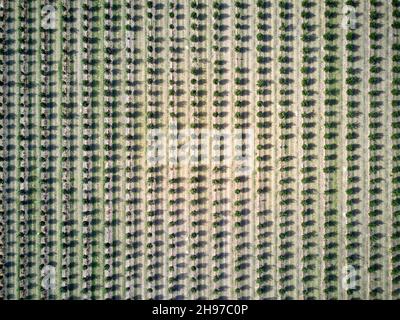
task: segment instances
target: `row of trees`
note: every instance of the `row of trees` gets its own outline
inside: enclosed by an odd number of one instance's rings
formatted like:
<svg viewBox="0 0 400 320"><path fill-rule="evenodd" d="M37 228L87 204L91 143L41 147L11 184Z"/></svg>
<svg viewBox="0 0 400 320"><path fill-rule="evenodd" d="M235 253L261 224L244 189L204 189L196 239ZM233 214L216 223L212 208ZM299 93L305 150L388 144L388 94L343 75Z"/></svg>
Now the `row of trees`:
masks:
<svg viewBox="0 0 400 320"><path fill-rule="evenodd" d="M400 236L400 222L399 224L400 212L399 208L400 200L400 190L399 185L400 181L399 172L400 172L399 167L400 156L398 147L400 135L399 129L400 127L400 123L399 119L400 115L399 111L400 105L400 92L399 88L400 82L397 80L400 73L399 57L400 59L400 44L397 40L400 34L400 0L392 0L391 2L393 9L392 13L393 15L393 37L394 41L392 44L392 61L393 65L392 72L393 77L392 98L391 104L393 109L392 120L392 125L393 133L392 137L393 145L393 172L392 181L393 185L392 202L393 207L392 220L392 249L392 269L391 273L393 288L392 294L394 298L400 297L400 242L399 244Z"/></svg>
<svg viewBox="0 0 400 320"><path fill-rule="evenodd" d="M338 277L339 273L338 262L338 236L337 227L339 214L337 209L338 205L337 188L336 190L337 180L336 173L337 169L338 127L339 122L338 113L339 105L338 74L339 53L338 42L340 21L337 1L325 1L326 8L325 12L326 22L326 27L324 35L324 54L325 88L326 97L324 102L325 108L325 150L324 155L326 178L325 190L323 191L326 198L325 202L324 223L324 246L323 251L324 269L323 278L325 285L324 291L328 299L337 298L338 288Z"/></svg>

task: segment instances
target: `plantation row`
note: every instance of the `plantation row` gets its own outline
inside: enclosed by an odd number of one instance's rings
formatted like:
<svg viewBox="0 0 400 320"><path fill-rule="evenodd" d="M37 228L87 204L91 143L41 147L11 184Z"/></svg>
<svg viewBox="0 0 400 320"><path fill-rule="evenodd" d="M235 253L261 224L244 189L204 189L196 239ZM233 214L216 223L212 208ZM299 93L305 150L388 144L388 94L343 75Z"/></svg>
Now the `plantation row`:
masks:
<svg viewBox="0 0 400 320"><path fill-rule="evenodd" d="M0 154L0 298L9 299L396 299L400 297L399 213L400 199L399 178L400 97L400 1L362 0L167 0L69 0L3 0L0 5Z"/></svg>

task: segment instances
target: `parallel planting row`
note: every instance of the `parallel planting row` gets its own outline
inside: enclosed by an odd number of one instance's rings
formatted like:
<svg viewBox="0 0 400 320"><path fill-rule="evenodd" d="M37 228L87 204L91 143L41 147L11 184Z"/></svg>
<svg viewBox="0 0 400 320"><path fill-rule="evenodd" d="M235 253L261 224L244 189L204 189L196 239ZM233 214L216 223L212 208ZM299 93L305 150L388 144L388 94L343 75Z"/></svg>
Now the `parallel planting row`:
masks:
<svg viewBox="0 0 400 320"><path fill-rule="evenodd" d="M122 0L2 0L0 8L0 299L400 299L400 0L364 0Z"/></svg>

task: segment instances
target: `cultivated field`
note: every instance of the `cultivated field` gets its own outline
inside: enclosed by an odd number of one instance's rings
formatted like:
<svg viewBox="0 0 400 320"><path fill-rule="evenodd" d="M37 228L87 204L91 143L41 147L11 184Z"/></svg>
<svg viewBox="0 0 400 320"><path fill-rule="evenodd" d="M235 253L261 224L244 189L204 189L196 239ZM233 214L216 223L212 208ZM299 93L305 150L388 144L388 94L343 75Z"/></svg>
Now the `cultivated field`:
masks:
<svg viewBox="0 0 400 320"><path fill-rule="evenodd" d="M0 299L400 299L400 0L0 0Z"/></svg>

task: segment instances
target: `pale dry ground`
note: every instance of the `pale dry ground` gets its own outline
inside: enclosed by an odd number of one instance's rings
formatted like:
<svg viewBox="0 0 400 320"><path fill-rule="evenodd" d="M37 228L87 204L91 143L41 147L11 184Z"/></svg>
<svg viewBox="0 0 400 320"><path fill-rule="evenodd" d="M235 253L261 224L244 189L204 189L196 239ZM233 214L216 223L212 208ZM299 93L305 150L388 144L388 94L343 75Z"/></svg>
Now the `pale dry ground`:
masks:
<svg viewBox="0 0 400 320"><path fill-rule="evenodd" d="M280 156L279 147L279 135L278 98L278 87L277 83L279 72L278 58L279 54L278 50L279 40L278 36L279 32L279 28L277 23L275 23L271 19L271 29L273 30L272 37L272 60L273 58L272 67L272 92L271 101L273 102L272 123L272 132L271 132L273 148L272 160L271 163L273 169L276 165ZM271 192L270 191L271 198L269 198L270 202L269 206L273 220L272 222L274 227L272 239L273 243L271 248L272 254L271 264L273 269L272 296L268 296L268 298L279 299L279 295L278 280L279 276L278 269L278 250L279 240L277 235L280 230L279 225L278 202L279 178L279 172L276 170L270 170ZM270 12L271 12L272 17L278 17L278 3L273 1L273 6Z"/></svg>
<svg viewBox="0 0 400 320"><path fill-rule="evenodd" d="M250 259L250 272L248 284L249 284L249 291L250 297L255 297L257 290L256 282L257 278L256 267L257 269L257 257L258 251L256 247L257 241L256 235L257 235L256 223L260 221L257 215L258 210L256 205L257 201L257 175L254 171L256 167L256 153L254 144L256 143L257 139L256 128L253 132L254 137L252 150L246 154L250 157L249 165L253 168L249 175L251 179L250 183L252 192L251 197L251 218L254 223L249 225L248 228L249 235L248 240L250 243L251 247L249 251ZM250 5L249 11L250 17L248 20L250 27L249 34L254 36L256 27L256 10L254 6L251 6L251 1L247 1ZM250 105L255 107L257 99L255 92L251 89L256 86L256 75L254 72L250 74L249 91L251 92L250 97ZM252 50L247 53L247 67L251 70L255 70L256 66L256 59L255 50ZM248 46L251 49L256 47L256 41L255 37L251 36ZM250 118L253 124L257 122L256 113L253 109Z"/></svg>
<svg viewBox="0 0 400 320"><path fill-rule="evenodd" d="M213 229L210 222L213 221L213 212L214 188L212 182L214 175L211 173L208 182L207 191L208 189L208 208L207 217L209 224L202 229L208 233L205 238L208 243L205 248L208 253L208 261L203 261L206 265L205 272L207 276L206 280L204 284L207 286L206 295L208 297L213 297L213 272L211 260L214 252L212 239ZM207 49L204 53L202 59L204 58L206 71L208 78L213 79L213 74L212 67L215 60L215 53L212 49L212 45L214 41L212 37L214 33L211 28L207 28L206 37L206 43ZM213 128L212 108L212 103L213 101L212 94L214 86L212 81L208 81L206 87L207 93L207 106L210 106L207 111L209 113L207 123L209 128ZM210 137L207 148L208 156L208 167L211 172L213 167L213 148L214 144L212 138ZM206 10L207 16L206 25L212 25L213 21L212 14L212 6L207 6Z"/></svg>
<svg viewBox="0 0 400 320"><path fill-rule="evenodd" d="M280 46L282 42L279 38L281 33L280 26L281 19L277 18L271 20L275 27L274 40L276 41L273 50L274 51L275 71L274 77L272 80L275 86L274 106L276 115L275 130L276 138L274 145L276 149L276 154L275 163L272 164L272 170L276 176L275 178L276 188L275 200L274 198L276 221L275 219L276 228L274 236L276 238L275 259L276 264L272 266L276 269L276 277L274 285L276 294L275 299L283 299L282 294L278 291L282 288L283 284L279 282L281 278L281 273L278 269L282 267L282 263L279 259L279 256L282 252L279 247L281 245L281 241L278 236L283 230L280 224L284 219L279 214L283 207L279 203L282 199L279 193L282 188L280 181L282 177L279 169L282 163L280 159L283 155L281 138L282 130L279 126L281 122L279 115L281 108L279 104L281 97L279 90L282 89L278 81L281 74L280 71L281 64L277 62L281 53L280 50ZM271 17L279 17L280 9L277 2L273 2L274 6L274 12Z"/></svg>
<svg viewBox="0 0 400 320"><path fill-rule="evenodd" d="M163 297L168 297L168 258L169 254L168 241L168 213L171 208L168 202L168 172L172 166L169 161L167 152L168 152L167 147L164 154L165 171L161 174L165 177L162 182L163 194L162 193L163 209L163 228L164 232L162 238L164 254L162 264L162 272L163 276L162 283L163 287L162 294ZM170 55L164 47L166 58L161 66L165 71L163 75L163 82L165 85L161 88L162 92L161 99L162 99L166 115L163 120L164 132L166 144L170 146L169 131L169 126L170 118L167 114L169 113L168 98L168 81L169 79L168 72L170 64L169 61ZM164 18L159 21L162 31L158 34L164 38L163 45L169 37L168 30L169 21L167 4L161 12Z"/></svg>
<svg viewBox="0 0 400 320"><path fill-rule="evenodd" d="M341 182L343 186L343 189L348 189L350 186L347 179L351 176L348 171L347 159L338 169L343 172ZM346 93L347 86L345 80L345 76L341 80L341 84L344 89L343 89L341 93L343 110L349 109L347 107L348 97ZM349 210L349 207L345 201L349 198L345 194L344 199L343 211L340 213L344 226L345 230L349 219L348 219L346 214ZM348 61L348 55L346 50L344 50L343 54L342 67L343 72L349 68ZM346 134L349 122L346 116L346 112L344 112L342 131L344 133L342 136ZM351 31L348 29L344 31L342 42L342 47L346 47L347 41L345 37L346 32ZM343 145L340 152L346 156L348 155L347 151ZM344 236L343 240L346 246L349 244L348 240ZM347 292L344 292L344 297L348 297ZM349 250L345 250L347 256L349 254ZM342 268L347 268L346 265L343 265ZM341 269L340 272L344 272Z"/></svg>
<svg viewBox="0 0 400 320"><path fill-rule="evenodd" d="M293 248L294 252L294 260L295 270L294 274L295 278L295 284L296 290L294 296L303 299L304 297L303 291L302 270L304 266L302 259L304 255L303 248L303 242L302 238L303 234L302 225L303 219L301 214L303 207L301 203L302 199L301 193L305 187L301 182L301 169L303 165L303 161L302 159L305 153L302 147L305 142L302 138L302 128L303 120L301 115L303 111L301 106L302 96L302 88L301 84L302 76L300 68L303 65L302 60L302 51L304 47L304 44L301 40L301 33L300 28L302 20L301 17L302 7L300 1L295 1L292 9L294 17L293 22L297 35L296 35L292 44L294 48L294 74L293 72L294 82L293 84L295 93L293 98L294 102L293 106L295 115L295 136L292 154L296 157L296 159L293 164L295 168L290 174L290 176L296 177L296 184L294 187L295 193L294 198L296 202L294 218L295 239Z"/></svg>
<svg viewBox="0 0 400 320"><path fill-rule="evenodd" d="M190 78L190 67L191 63L190 52L190 48L189 41L187 41L190 37L189 20L190 13L189 8L186 4L183 9L184 18L183 22L184 28L181 32L183 37L186 41L184 41L184 65L183 67L186 78ZM184 260L185 268L181 271L187 275L189 274L187 269L190 263L190 258L188 253L190 244L189 239L190 231L189 216L186 217L187 223L184 224L185 237L186 236L185 256ZM190 280L189 276L185 276L184 283L183 294L186 299L191 299L190 293L188 289L190 285ZM184 81L187 79L182 79L185 83L185 93L182 100L188 104L190 100L190 86L189 81ZM185 163L182 177L184 182L186 182L190 175L190 167ZM185 128L188 129L190 122L190 114L187 107L185 114ZM189 201L185 201L184 212L189 212L190 208ZM185 189L184 195L186 199L189 199L189 188L186 184ZM188 134L185 134L183 139L186 141L189 139Z"/></svg>
<svg viewBox="0 0 400 320"><path fill-rule="evenodd" d="M162 118L157 121L163 124L167 144L170 142L169 80L174 78L168 69L171 67L170 59L176 55L167 50L171 44L169 24L176 22L169 16L169 4L177 1L155 1L163 5L162 10L151 10L164 16L156 22L146 18L145 1L130 1L140 8L129 10L131 15L140 15L144 17L136 23L144 29L135 32L135 39L128 44L140 53L131 53L132 58L143 60L133 66L139 73L129 77L126 68L128 53L121 42L127 39L125 14L129 13L124 1L105 1L104 3L121 4L113 13L123 17L117 22L121 29L116 33L104 28L105 9L103 2L99 11L98 29L94 31L101 41L91 46L100 49L97 53L91 53L100 60L94 66L98 71L97 141L93 141L101 147L95 152L99 159L99 171L94 174L100 179L95 183L95 193L99 201L93 206L99 210L100 225L93 227L97 232L95 250L99 254L94 267L90 272L98 277L93 282L98 285L92 294L97 298L128 297L152 298L215 298L214 290L221 285L227 288L222 294L225 298L238 299L241 298L304 299L303 267L306 251L316 253L313 284L316 288L316 298L330 298L324 292L324 213L328 206L324 192L328 188L327 175L323 173L326 141L324 123L326 121L324 100L326 99L324 82L326 75L322 61L324 49L315 54L318 57L312 66L317 69L312 75L317 82L311 87L318 92L318 102L314 108L316 125L312 130L317 148L311 152L317 159L305 163L302 137L304 120L301 117L304 108L301 105L303 99L301 82L303 75L301 72L304 45L298 33L291 43L295 49L287 55L294 59L290 64L293 70L289 75L295 81L290 87L294 93L287 97L293 101L292 109L296 116L288 121L295 123L290 131L295 136L288 141L289 148L284 152L279 137L283 130L278 127L283 121L278 117L283 108L277 104L284 97L279 92L282 87L279 83L281 63L278 60L282 40L279 39L281 18L278 0L270 1L271 5L265 11L272 16L265 23L271 26L266 33L272 36L271 41L262 43L272 47L266 55L272 59L268 66L272 69L267 76L257 75L257 68L263 65L257 61L256 45L262 42L257 40L257 9L254 1L245 0L251 6L244 11L250 17L242 23L251 24L248 30L242 33L249 35L250 41L243 44L250 49L244 53L235 52L235 46L240 42L233 39L238 31L233 2L222 1L229 6L221 11L228 16L221 22L228 27L222 33L213 30L213 0L201 0L208 7L200 11L206 12L205 31L194 31L189 27L195 20L190 18L190 1L181 1L184 17L176 23L184 28L173 36L189 39L192 34L205 34L204 54L191 53L189 40L180 43L184 51L178 56L184 60L173 66L185 70L176 76L186 92L177 99L185 104L185 107L175 109L184 113L186 128L196 121L193 115L197 108L190 105L190 101L197 101L189 92L197 86L190 84L192 78L206 78L206 84L200 87L206 90L206 129L212 129L214 123L227 122L230 133L236 124L250 120L240 120L234 116L238 109L233 102L240 99L234 95L236 67L248 67L249 83L241 87L251 92L246 97L251 103L240 111L249 111L255 148L259 143L270 143L273 146L267 151L271 158L263 163L254 159L259 153L254 149L253 171L249 174L250 181L243 183L233 181L239 174L234 160L225 174L212 172L211 156L215 152L209 140L205 150L208 153L206 180L198 184L206 189L204 204L193 206L188 203L198 197L189 192L197 184L189 182L196 173L191 172L191 164L175 166L167 160L159 174L146 172L151 165L148 161L147 125L155 120L149 120L146 113L155 109L148 104L150 99L161 101ZM372 279L368 271L370 252L369 91L371 89L367 82L370 76L369 3L363 0L357 9L361 26L357 31L362 36L356 42L361 60L353 64L361 70L358 99L362 102L358 142L362 146L358 151L360 202L355 207L361 211L358 219L362 248L359 251L363 260L360 283L362 289L361 298L369 298L371 286L382 286L384 298L391 298L391 259L390 253L392 172L391 39L391 5L386 4L380 9L384 14L385 28L388 29L381 42L387 58L380 74L384 79L379 88L387 92L383 120L384 136L380 142L384 145L384 170L379 175L382 179L383 223L379 230L387 236L382 240L383 269L377 279ZM338 210L338 299L350 298L342 285L348 250L345 248L350 242L346 238L348 220L345 215L348 210L346 190L349 187L348 179L351 174L347 171L346 130L347 99L345 83L348 54L345 49L345 30L339 29L339 76L341 94L337 120L339 123L337 172L331 175L338 193L332 197L333 205ZM55 167L56 232L49 238L56 241L52 250L55 250L57 263L57 298L69 295L61 294L61 265L67 261L62 255L70 249L62 248L62 84L59 69L54 65L52 90L56 90L54 114L56 158L51 165ZM82 213L84 208L83 194L83 116L79 111L74 132L78 160L73 169L76 203L73 204L73 215L79 221L76 238L80 254L71 260L77 262L77 286L72 292L74 296L82 297L84 267ZM306 229L302 226L303 192L301 168L308 164L317 168L314 174L317 178L312 187L318 191L312 195L315 226L306 228L317 232L318 245L312 250L304 250L302 237ZM83 107L82 67L84 64L83 42L83 0L77 0L70 4L77 9L77 43L74 45L77 51L74 67L77 110ZM150 24L163 29L156 35L165 39L160 43L164 50L152 57L165 59L160 66L164 71L157 77L163 80L161 84L147 85L147 79L151 78L146 69L150 66L146 59L152 56L147 47ZM139 159L129 160L124 114L127 110L125 102L142 103L138 120L140 126L129 131L132 134L142 135L136 143L143 145L143 151L136 151ZM113 131L119 138L106 138L105 119L106 78L121 81L118 90L122 93L115 99L119 114L112 122L121 125ZM18 233L7 232L7 240L16 241L6 252L16 251L15 265L6 268L15 274L5 281L12 284L7 294L19 297L19 243ZM114 75L105 74L106 53L104 39L108 34L118 39L115 48L122 49L114 58L120 58L116 66L120 73ZM320 1L311 10L316 16L310 21L317 26L315 33L317 38L310 46L323 47L325 5ZM212 113L219 108L212 106L214 90L227 91L227 97L220 98L229 101L227 115L221 119L214 119ZM271 290L261 295L256 292L260 285L255 282L260 275L256 271L263 263L269 263L273 269L264 272L273 276L268 280ZM239 229L233 225L242 218L234 216L236 207L233 202L250 198L251 202L243 207L251 211L247 217L251 223ZM16 156L15 168L7 174L16 179L7 186L13 190L13 196L19 199L19 146L8 151L8 156ZM210 259L222 251L228 253L223 262L227 264L227 277L217 284L212 279L217 273L213 268L219 263ZM179 206L168 202L177 196L169 194L171 178L184 178L184 192L178 195L186 199ZM224 85L213 85L215 60L227 60L227 73L220 77L229 81ZM279 202L286 197L279 194L281 178L290 177L295 181L284 187L291 187L293 204L283 206ZM280 283L282 275L277 269L283 264L278 257L288 251L294 255L288 260L295 268L286 273L292 277ZM140 178L133 185L140 191L136 195L128 192L126 167L142 167L135 175ZM7 208L15 219L6 227L19 231L19 200L12 201ZM114 174L105 172L107 166L115 166L119 181L110 184L120 189L116 193L106 190L106 177ZM277 235L287 228L295 232L291 238L294 247L281 250L278 246L283 242ZM274 103L263 111L272 111L267 119L256 118L258 99L271 100ZM256 92L258 79L271 79L271 95L260 97ZM157 209L162 212L162 226L148 227L145 223L154 219L148 217L148 211ZM40 295L40 263L47 260L35 255L35 297ZM301 1L294 2L292 22L298 31L303 18L301 18ZM213 212L226 209L228 224L215 228ZM61 61L61 20L55 33L55 60ZM120 145L112 154L117 156L116 160L105 160L105 143L113 141ZM199 251L190 246L200 239L207 242L201 250L205 256L193 262L189 257ZM209 61L202 65L206 71L204 76L193 76L189 69L202 63L193 60L196 57ZM225 248L215 249L214 246L219 240L213 239L212 233L227 231ZM217 53L212 48L216 34L227 38L220 45L229 49L224 53ZM183 287L171 294L168 279L179 274L185 275L178 283ZM169 246L171 233L183 233L180 239L185 245L172 249ZM135 81L135 89L143 91L132 98L125 93L127 79ZM280 158L284 154L294 156L295 159L283 165L294 166L289 173L279 172L283 163ZM268 236L269 247L257 249L258 233L271 232ZM236 270L238 255L249 254L248 269ZM164 255L151 261L146 255L155 250L147 247L157 241L163 244L155 246ZM141 212L130 218L140 221L137 227L127 227L127 212L134 209ZM243 282L248 287L238 294L235 290L240 285L234 279L247 274L250 277ZM17 82L20 72L19 59L7 68L16 72L10 78ZM134 230L133 240L140 243L136 249L129 249L126 233ZM19 120L11 128L14 146L19 133ZM212 179L226 178L228 181L217 191ZM108 237L120 243L116 249L105 248ZM278 212L289 208L294 210L293 216L284 219ZM125 203L128 197L140 197L142 201L132 206ZM257 121L272 121L270 128L256 128ZM179 209L185 213L182 217L170 217L169 210ZM195 208L205 209L206 213L195 217L188 214ZM293 285L293 292L280 294L279 289L288 284ZM138 267L132 271L126 258L130 253ZM147 178L162 175L162 183L147 183ZM150 283L147 278L155 273L161 273L162 279ZM11 16L17 16L20 0L13 2ZM190 288L200 283L207 288L200 292L191 292ZM262 141L256 135L263 132L271 135L268 142ZM34 66L38 83L40 80L40 58ZM159 90L162 94L156 99L149 96L149 90ZM264 220L272 223L258 232L257 225ZM120 223L106 228L105 222L118 218ZM272 165L269 172L257 172L259 166ZM213 201L228 198L229 202L213 207ZM250 190L244 194L235 194L235 189L248 187ZM192 232L205 231L204 236L191 239ZM237 251L235 247L247 241L250 247ZM248 232L247 237L235 239L239 230ZM117 291L106 293L105 286L116 285ZM146 189L160 187L162 192L149 194ZM259 188L267 187L270 189L266 195L256 193ZM182 225L168 226L170 221L183 219ZM106 203L106 198L119 199L119 205ZM279 224L290 219L293 223L290 227L280 227ZM18 19L9 23L8 28L18 29ZM40 5L34 10L38 29ZM269 254L268 260L260 261L256 255ZM192 283L192 278L201 274L206 278ZM41 88L36 89L36 104L39 104ZM38 128L41 122L39 111L34 119ZM61 0L57 0L57 15L61 15ZM204 268L188 269L196 263L204 264ZM205 225L193 226L194 221L205 220ZM106 258L105 253L119 252L119 255ZM175 263L169 256L183 254ZM268 216L256 216L259 211L268 211ZM40 207L40 183L36 182ZM161 264L153 269L151 265L156 260ZM148 204L149 200L160 200L158 204ZM109 273L120 278L106 279ZM18 109L18 93L13 98ZM164 149L164 159L168 159L168 149ZM104 271L104 265L110 264L110 271ZM18 40L11 47L17 51ZM43 237L35 234L37 242ZM40 175L40 156L37 161ZM18 92L15 85L10 90ZM19 119L19 109L14 110ZM43 155L39 148L36 153ZM228 142L233 145L233 137Z"/></svg>
<svg viewBox="0 0 400 320"><path fill-rule="evenodd" d="M146 286L146 273L145 269L146 263L146 253L145 242L146 224L145 213L147 210L147 206L145 193L146 187L146 172L145 170L147 161L145 156L146 152L146 136L145 113L147 100L146 89L146 79L145 60L146 56L145 52L146 42L146 36L145 11L143 6L141 6L140 10L131 10L132 15L142 17L142 20L139 22L143 29L139 31L135 32L135 37L133 43L133 50L139 50L138 54L135 53L133 56L135 60L142 60L139 66L135 65L135 70L137 70L133 77L138 89L143 91L139 98L137 95L133 101L136 101L140 104L143 115L137 120L141 122L139 128L135 128L134 133L140 136L140 141L143 145L143 155L138 159L135 158L134 165L135 168L143 168L136 174L140 180L134 185L140 190L141 198L139 205L135 206L135 209L143 213L139 216L134 218L138 220L137 227L135 227L135 233L139 233L134 238L135 241L140 242L140 245L136 248L137 254L134 259L133 263L139 266L134 272L138 274L139 280L134 281L133 283L138 285L138 288L135 287L133 291L134 293L133 297L138 296L143 299L147 299ZM134 5L140 5L141 2L135 0Z"/></svg>
<svg viewBox="0 0 400 320"><path fill-rule="evenodd" d="M222 204L214 205L214 202L223 199L223 195L219 192L213 186L212 191L212 196L211 198L213 202L212 206L209 211L210 211L210 223L215 221L213 214L218 210L224 210L224 205ZM217 244L213 239L213 234L217 233L220 228L211 225L208 227L210 246L210 253L213 257L218 254L218 248L213 247ZM209 263L210 273L209 281L210 289L210 297L214 297L214 292L218 286L213 280L216 273L212 268L217 267L217 262ZM211 50L211 55L208 61L209 61L210 67L215 63L215 61L220 59L221 55L213 50ZM214 84L212 81L210 89L210 95L217 91L221 90L222 86L219 84ZM214 150L211 145L210 155L212 160L214 156L215 157L221 157L222 151L218 150ZM208 33L208 37L219 36L220 32L217 30L212 30L211 27ZM223 174L219 173L213 171L211 175L211 179L216 179L223 178ZM211 119L211 125L215 124L219 124L219 117L216 119ZM211 46L215 43L220 43L217 41L208 40ZM210 112L217 111L217 107L211 107ZM215 22L214 18L208 20L210 24ZM209 8L209 14L211 14L215 11ZM211 171L215 165L210 165Z"/></svg>
<svg viewBox="0 0 400 320"><path fill-rule="evenodd" d="M346 117L347 109L344 97L346 89L345 85L347 61L345 45L346 41L346 35L349 30L342 27L338 29L339 39L335 42L339 46L337 53L340 62L337 66L342 68L339 72L338 84L342 83L341 90L341 96L339 97L339 101L336 120L339 124L338 139L334 142L338 142L339 147L337 152L338 158L336 165L337 167L336 171L337 175L335 183L335 188L337 189L336 202L337 207L338 237L338 259L337 274L340 280L338 283L338 287L339 291L338 296L339 299L346 299L346 291L343 286L343 277L346 271L347 273L346 250L346 235L347 231L346 226L347 221L346 216L347 209L346 206L346 170L342 169L347 165L346 138ZM336 20L339 25L343 22L343 17ZM343 6L346 2L343 0L339 2ZM340 5L338 11L340 14Z"/></svg>

